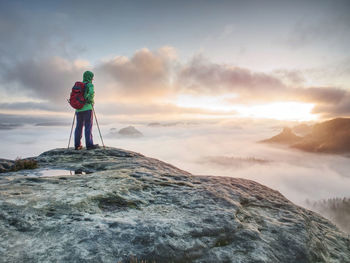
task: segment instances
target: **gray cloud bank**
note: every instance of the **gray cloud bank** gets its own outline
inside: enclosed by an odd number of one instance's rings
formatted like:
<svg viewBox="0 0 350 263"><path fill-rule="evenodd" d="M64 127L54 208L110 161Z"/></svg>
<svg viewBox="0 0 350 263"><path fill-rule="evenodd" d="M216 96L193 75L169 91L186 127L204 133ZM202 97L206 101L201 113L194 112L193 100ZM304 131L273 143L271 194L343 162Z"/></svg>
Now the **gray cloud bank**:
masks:
<svg viewBox="0 0 350 263"><path fill-rule="evenodd" d="M19 88L19 92L23 92L36 99L48 99L54 104L59 104L66 103L65 99L69 96L69 90L73 85L76 80L81 78L82 69L70 62L60 57L52 57L50 58L41 60L31 59L19 62L5 72L2 76L3 82L9 85L16 84ZM66 93L66 97L61 96Z"/></svg>
<svg viewBox="0 0 350 263"><path fill-rule="evenodd" d="M31 110L36 110L53 111L57 111L61 110L61 108L54 104L52 104L45 102L17 102L13 103L0 103L0 110L18 110L22 111Z"/></svg>
<svg viewBox="0 0 350 263"><path fill-rule="evenodd" d="M179 82L183 85L190 91L200 94L209 94L214 95L218 93L234 93L240 96L232 101L238 103L263 102L293 100L316 103L323 103L330 104L340 102L349 92L343 89L332 87L297 87L287 85L280 79L271 74L256 72L246 69L224 65L216 64L199 57L194 59L188 64L183 67L179 75Z"/></svg>
<svg viewBox="0 0 350 263"><path fill-rule="evenodd" d="M9 130L17 128L24 125L28 125L33 126L31 125L44 126L55 126L68 125L68 124L70 120L67 121L67 118L59 116L55 116L53 119L52 116L32 116L28 114L0 114L0 130Z"/></svg>

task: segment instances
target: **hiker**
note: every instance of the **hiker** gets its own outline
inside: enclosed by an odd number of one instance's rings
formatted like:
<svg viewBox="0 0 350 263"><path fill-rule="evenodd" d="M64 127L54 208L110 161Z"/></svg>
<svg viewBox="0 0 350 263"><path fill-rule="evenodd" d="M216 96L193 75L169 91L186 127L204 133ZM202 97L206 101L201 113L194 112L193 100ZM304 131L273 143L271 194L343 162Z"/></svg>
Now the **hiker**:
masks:
<svg viewBox="0 0 350 263"><path fill-rule="evenodd" d="M75 150L80 150L83 148L81 144L82 133L83 131L83 125L85 128L85 141L87 150L99 148L99 144L93 144L92 128L93 124L93 115L94 93L94 86L92 83L94 75L91 71L85 71L83 75L83 82L87 84L85 84L85 90L84 97L86 101L85 105L80 109L76 109L76 118L75 139Z"/></svg>

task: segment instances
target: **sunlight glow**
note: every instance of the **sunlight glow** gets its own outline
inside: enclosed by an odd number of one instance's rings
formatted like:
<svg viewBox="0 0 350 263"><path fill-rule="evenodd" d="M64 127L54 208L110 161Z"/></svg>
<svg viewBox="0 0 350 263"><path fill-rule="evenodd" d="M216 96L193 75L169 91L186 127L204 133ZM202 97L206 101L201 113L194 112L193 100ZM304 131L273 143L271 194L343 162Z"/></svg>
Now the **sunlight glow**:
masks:
<svg viewBox="0 0 350 263"><path fill-rule="evenodd" d="M198 108L210 111L215 111L219 114L227 115L229 113L237 113L236 117L261 118L296 121L309 121L318 119L318 115L310 113L311 112L315 104L291 101L283 102L277 102L265 104L247 106L245 105L231 104L227 102L231 98L237 97L233 95L211 96L200 96L182 95L177 97L175 104L178 106L186 108Z"/></svg>
<svg viewBox="0 0 350 263"><path fill-rule="evenodd" d="M236 110L231 106L233 105L228 105L224 100L236 98L237 96L233 94L230 95L212 96L201 96L195 95L197 96L187 95L179 95L174 103L178 106L186 108L200 108L206 110L218 111L227 112Z"/></svg>
<svg viewBox="0 0 350 263"><path fill-rule="evenodd" d="M318 119L317 115L310 113L315 105L310 103L290 102L277 102L273 103L261 105L256 105L248 107L243 107L237 108L237 110L241 116L245 117L262 118L268 118L280 120L286 120L305 121L316 120Z"/></svg>

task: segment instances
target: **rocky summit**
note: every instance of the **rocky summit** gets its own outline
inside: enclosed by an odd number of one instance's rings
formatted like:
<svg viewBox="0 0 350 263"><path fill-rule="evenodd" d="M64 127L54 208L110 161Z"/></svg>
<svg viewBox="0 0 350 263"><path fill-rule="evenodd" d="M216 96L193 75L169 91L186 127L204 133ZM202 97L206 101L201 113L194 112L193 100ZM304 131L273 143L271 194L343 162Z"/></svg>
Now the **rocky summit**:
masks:
<svg viewBox="0 0 350 263"><path fill-rule="evenodd" d="M253 181L235 178L208 176L196 176L163 162L137 153L115 148L77 151L64 149L57 149L46 152L35 158L39 164L39 169L0 173L0 262L186 262L294 262L350 262L350 241L348 236L336 228L332 223L315 213L295 205L278 192ZM74 171L71 176L63 171Z"/></svg>

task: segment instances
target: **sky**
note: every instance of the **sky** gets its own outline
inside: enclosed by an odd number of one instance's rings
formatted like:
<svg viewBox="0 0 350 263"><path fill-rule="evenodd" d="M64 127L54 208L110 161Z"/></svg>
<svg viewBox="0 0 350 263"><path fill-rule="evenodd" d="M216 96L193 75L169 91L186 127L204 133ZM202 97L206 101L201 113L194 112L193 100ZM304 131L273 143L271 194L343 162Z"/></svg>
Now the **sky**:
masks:
<svg viewBox="0 0 350 263"><path fill-rule="evenodd" d="M272 1L111 1L26 1L6 1L0 0L0 121L15 122L22 117L47 117L68 119L72 111L66 100L75 81L81 80L84 70L94 71L96 110L107 120L155 120L233 118L260 118L284 120L313 121L350 115L350 59L349 48L350 1Z"/></svg>

